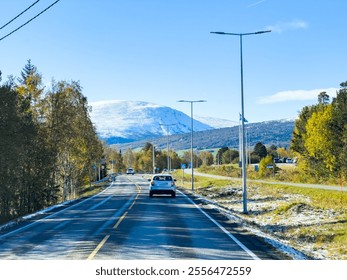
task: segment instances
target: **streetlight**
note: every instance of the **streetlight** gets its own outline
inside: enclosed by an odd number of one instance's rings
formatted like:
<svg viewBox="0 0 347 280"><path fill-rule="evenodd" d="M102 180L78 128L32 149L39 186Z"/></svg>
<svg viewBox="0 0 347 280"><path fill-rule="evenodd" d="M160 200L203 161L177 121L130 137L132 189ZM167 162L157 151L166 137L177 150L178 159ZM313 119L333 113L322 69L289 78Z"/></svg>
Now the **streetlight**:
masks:
<svg viewBox="0 0 347 280"><path fill-rule="evenodd" d="M246 170L245 141L245 131L244 122L245 118L244 111L244 103L243 82L243 66L242 45L242 37L245 36L252 35L256 35L271 32L271 30L267 30L265 31L260 31L249 33L237 33L215 32L211 32L209 33L220 35L230 35L239 36L240 42L240 59L241 81L241 118L242 150L241 148L242 156L241 162L242 164L242 175L243 197L243 213L246 214L248 213L247 206L247 197L246 176Z"/></svg>
<svg viewBox="0 0 347 280"><path fill-rule="evenodd" d="M195 101L187 100L180 100L177 102L183 102L190 103L191 105L191 161L192 179L192 191L194 191L194 172L193 155L193 103L204 102L208 102L205 100L193 100Z"/></svg>
<svg viewBox="0 0 347 280"><path fill-rule="evenodd" d="M155 166L155 147L153 142L152 144L152 162L153 174L155 174L156 167Z"/></svg>
<svg viewBox="0 0 347 280"><path fill-rule="evenodd" d="M170 161L169 150L169 126L177 125L175 124L164 124L160 123L161 126L166 126L167 142L167 167L168 171L171 171Z"/></svg>

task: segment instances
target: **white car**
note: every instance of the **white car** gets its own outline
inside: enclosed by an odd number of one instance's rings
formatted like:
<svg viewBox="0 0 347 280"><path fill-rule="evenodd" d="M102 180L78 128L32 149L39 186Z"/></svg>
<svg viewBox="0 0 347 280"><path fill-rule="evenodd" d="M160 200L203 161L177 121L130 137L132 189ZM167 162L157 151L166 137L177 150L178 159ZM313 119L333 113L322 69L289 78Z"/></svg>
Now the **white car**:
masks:
<svg viewBox="0 0 347 280"><path fill-rule="evenodd" d="M128 168L126 172L127 175L132 174L130 175L134 175L134 173L135 173L133 168Z"/></svg>
<svg viewBox="0 0 347 280"><path fill-rule="evenodd" d="M170 175L172 174L156 174L152 176L152 179L148 179L149 182L150 180L149 192L149 196L152 197L154 193L155 194L171 194L172 197L176 197L176 179L175 179Z"/></svg>

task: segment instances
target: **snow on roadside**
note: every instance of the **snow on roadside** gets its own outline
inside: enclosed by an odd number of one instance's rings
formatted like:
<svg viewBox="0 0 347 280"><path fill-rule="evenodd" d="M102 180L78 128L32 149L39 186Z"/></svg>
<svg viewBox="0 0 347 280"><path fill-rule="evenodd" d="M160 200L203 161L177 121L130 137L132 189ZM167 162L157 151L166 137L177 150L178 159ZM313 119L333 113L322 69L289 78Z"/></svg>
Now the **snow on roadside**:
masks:
<svg viewBox="0 0 347 280"><path fill-rule="evenodd" d="M325 223L338 220L341 214L332 210L325 210L313 208L310 204L310 199L306 196L295 194L286 194L281 197L268 197L253 193L248 200L248 215L243 214L242 195L241 187L229 186L222 188L218 188L210 187L196 190L200 198L207 204L215 208L230 219L235 221L235 219L251 232L261 237L267 242L276 248L295 259L329 259L328 252L323 246L320 248L314 247L314 243L309 237L300 239L294 237L286 231L291 228L303 228L311 226L319 226ZM279 211L276 215L272 215L274 210ZM281 213L281 207L289 207L284 209Z"/></svg>
<svg viewBox="0 0 347 280"><path fill-rule="evenodd" d="M259 227L253 225L247 220L236 213L227 209L214 200L205 196L199 195L196 193L194 193L194 196L198 197L203 203L207 204L210 209L215 209L225 216L230 220L235 221L239 223L250 232L257 236L261 237L266 242L285 254L296 260L304 260L308 259L306 255L299 251L295 249L282 240L270 234L260 230ZM242 209L240 209L241 214Z"/></svg>
<svg viewBox="0 0 347 280"><path fill-rule="evenodd" d="M0 232L17 224L23 221L27 221L28 220L37 217L41 215L44 215L50 212L57 210L57 209L68 205L79 200L81 198L75 198L77 199L73 199L62 202L58 204L54 205L51 206L36 212L18 218L5 224L0 226ZM108 180L108 177L107 177L99 181L93 182L92 183L92 184L96 184ZM104 192L107 188L102 191L95 195L99 195ZM86 198L89 199L91 198Z"/></svg>
<svg viewBox="0 0 347 280"><path fill-rule="evenodd" d="M30 219L34 218L52 211L69 204L70 203L75 200L70 200L59 204L48 207L40 211L32 213L22 217L16 219L5 224L0 226L0 232L17 224L20 222L29 220Z"/></svg>

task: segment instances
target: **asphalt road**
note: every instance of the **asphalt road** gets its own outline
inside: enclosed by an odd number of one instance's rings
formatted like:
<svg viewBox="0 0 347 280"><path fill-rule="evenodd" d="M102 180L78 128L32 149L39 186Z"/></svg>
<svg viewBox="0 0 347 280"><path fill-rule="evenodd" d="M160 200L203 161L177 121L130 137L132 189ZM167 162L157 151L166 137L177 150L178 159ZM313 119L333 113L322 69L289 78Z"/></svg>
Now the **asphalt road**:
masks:
<svg viewBox="0 0 347 280"><path fill-rule="evenodd" d="M190 197L179 191L175 199L164 195L150 198L148 194L148 182L138 175L118 176L116 181L112 183L110 187L98 195L75 202L44 214L38 215L17 225L2 231L0 237L0 259L52 259L56 260L63 259L121 259L125 260L134 259L228 259L285 259L282 254L245 230L237 223L229 220L207 205L200 204L194 197Z"/></svg>

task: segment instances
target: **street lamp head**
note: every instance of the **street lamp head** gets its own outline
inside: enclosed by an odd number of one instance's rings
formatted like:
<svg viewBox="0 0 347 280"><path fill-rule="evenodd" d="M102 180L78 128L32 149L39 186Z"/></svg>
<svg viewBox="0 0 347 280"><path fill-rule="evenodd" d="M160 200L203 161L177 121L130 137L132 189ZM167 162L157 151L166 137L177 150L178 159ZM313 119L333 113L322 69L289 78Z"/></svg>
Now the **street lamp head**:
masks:
<svg viewBox="0 0 347 280"><path fill-rule="evenodd" d="M240 36L251 35L255 35L271 32L271 30L266 30L264 31L260 31L248 33L237 33L221 32L209 32L213 34L224 35L233 35Z"/></svg>
<svg viewBox="0 0 347 280"><path fill-rule="evenodd" d="M204 102L208 102L205 100L179 100L176 102L185 102L189 103Z"/></svg>
<svg viewBox="0 0 347 280"><path fill-rule="evenodd" d="M272 31L270 30L266 30L264 31L260 31L253 33L255 34L259 34L268 33Z"/></svg>
<svg viewBox="0 0 347 280"><path fill-rule="evenodd" d="M209 33L214 34L225 35L225 32L211 32Z"/></svg>

